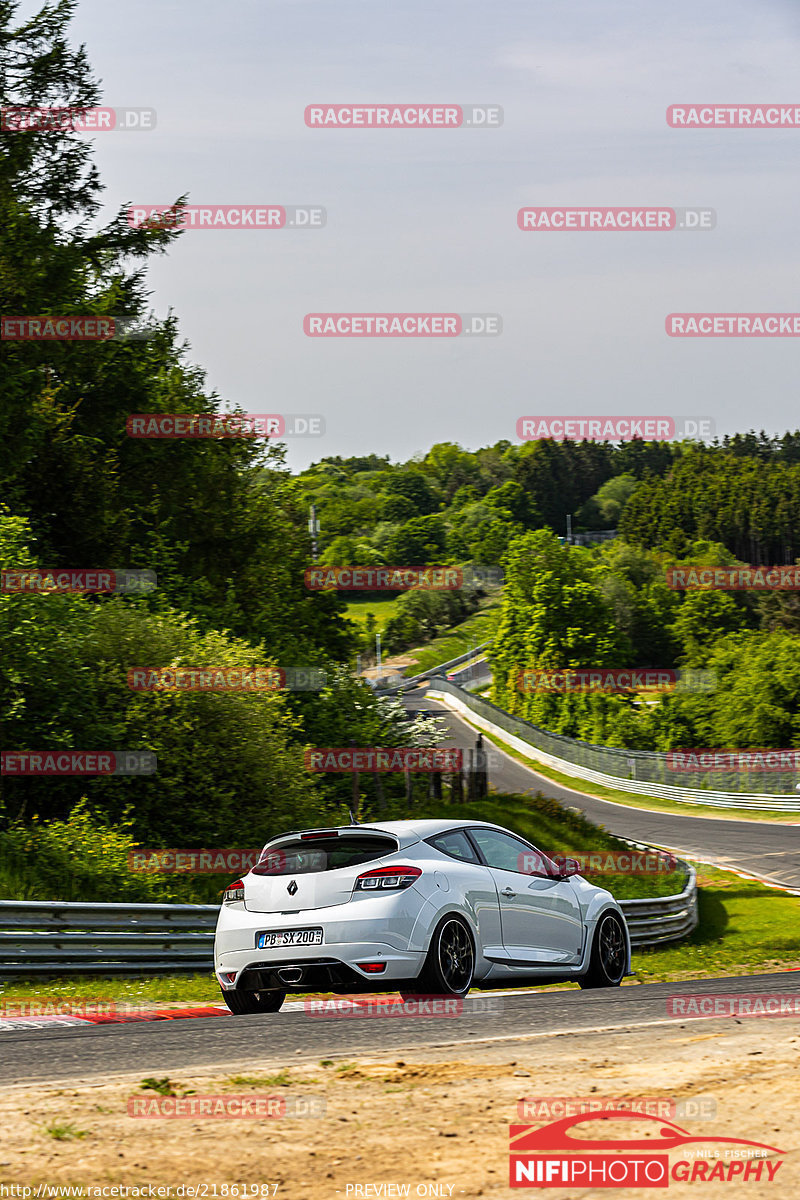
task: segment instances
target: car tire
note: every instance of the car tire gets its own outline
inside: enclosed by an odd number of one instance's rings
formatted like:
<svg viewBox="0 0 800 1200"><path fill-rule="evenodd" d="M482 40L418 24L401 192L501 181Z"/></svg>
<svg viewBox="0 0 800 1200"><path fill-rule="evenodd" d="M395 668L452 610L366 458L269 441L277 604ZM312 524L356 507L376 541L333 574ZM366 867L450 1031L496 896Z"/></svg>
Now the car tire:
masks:
<svg viewBox="0 0 800 1200"><path fill-rule="evenodd" d="M588 972L579 981L580 987L585 989L620 986L627 964L627 941L622 919L616 912L605 912L600 918L596 928Z"/></svg>
<svg viewBox="0 0 800 1200"><path fill-rule="evenodd" d="M473 983L475 962L475 950L471 932L462 918L451 913L439 922L433 934L423 970L414 982L413 988L404 989L401 994L405 999L423 995L452 996L463 997L468 993Z"/></svg>
<svg viewBox="0 0 800 1200"><path fill-rule="evenodd" d="M279 1011L286 997L286 992L281 990L257 991L236 988L232 990L223 990L222 995L226 1005L233 1015L240 1015Z"/></svg>

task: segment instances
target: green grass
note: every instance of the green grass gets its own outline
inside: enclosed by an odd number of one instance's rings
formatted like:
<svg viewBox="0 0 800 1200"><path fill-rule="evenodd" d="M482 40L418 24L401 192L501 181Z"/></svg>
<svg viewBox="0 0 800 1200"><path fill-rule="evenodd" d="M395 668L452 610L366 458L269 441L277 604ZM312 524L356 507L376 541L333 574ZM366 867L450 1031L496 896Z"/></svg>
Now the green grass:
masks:
<svg viewBox="0 0 800 1200"><path fill-rule="evenodd" d="M87 1136L87 1131L78 1130L72 1123L65 1123L55 1122L43 1127L44 1133L58 1141L63 1141L80 1140Z"/></svg>
<svg viewBox="0 0 800 1200"><path fill-rule="evenodd" d="M418 674L469 651L473 645L477 646L493 637L497 626L500 612L500 598L490 600L463 622L423 646L413 648L405 652L416 660L414 665L407 668L405 674L409 676Z"/></svg>
<svg viewBox="0 0 800 1200"><path fill-rule="evenodd" d="M39 980L0 982L0 1005L6 1002L44 999L93 1003L112 1003L133 1005L164 1004L179 1007L222 1002L219 986L211 973L195 974L184 974L131 978L71 977L49 981Z"/></svg>
<svg viewBox="0 0 800 1200"><path fill-rule="evenodd" d="M700 803L679 803L657 797L645 796L588 783L576 777L564 774L538 761L532 746L530 757L523 754L498 737L480 729L485 740L498 747L519 763L531 767L540 775L579 794L612 801L631 807L677 814L715 817L719 819L730 819L775 822L800 826L800 814L778 810L724 809ZM473 728L480 730L466 715L459 713L459 717Z"/></svg>
<svg viewBox="0 0 800 1200"><path fill-rule="evenodd" d="M387 622L394 614L398 596L394 596L390 599L382 600L372 600L360 599L347 602L346 617L358 625L361 632L365 632L365 625L368 614L372 613L376 619L375 631L382 633Z"/></svg>
<svg viewBox="0 0 800 1200"><path fill-rule="evenodd" d="M229 1083L234 1086L241 1086L246 1087L253 1086L276 1087L284 1087L289 1086L294 1082L291 1078L287 1069L284 1069L278 1073L270 1076L237 1075L229 1078Z"/></svg>
<svg viewBox="0 0 800 1200"><path fill-rule="evenodd" d="M673 945L635 951L632 964L637 982L644 983L800 969L800 898L708 866L698 873L700 925L690 937Z"/></svg>
<svg viewBox="0 0 800 1200"><path fill-rule="evenodd" d="M168 1077L164 1077L160 1079L152 1077L146 1077L140 1084L140 1090L144 1090L153 1091L163 1096L166 1096L183 1098L187 1096L196 1094L195 1089L191 1088L187 1088L183 1085L173 1081Z"/></svg>
<svg viewBox="0 0 800 1200"><path fill-rule="evenodd" d="M165 1096L174 1096L177 1094L175 1090L175 1085L169 1077L158 1078L152 1077L145 1077L140 1084L140 1090L151 1090Z"/></svg>

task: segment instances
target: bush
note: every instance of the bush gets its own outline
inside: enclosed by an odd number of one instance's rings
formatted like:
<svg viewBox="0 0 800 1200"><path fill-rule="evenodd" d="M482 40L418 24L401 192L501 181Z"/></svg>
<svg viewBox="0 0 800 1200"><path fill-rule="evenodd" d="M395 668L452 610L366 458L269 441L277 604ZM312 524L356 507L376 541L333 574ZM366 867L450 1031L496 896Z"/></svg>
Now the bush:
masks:
<svg viewBox="0 0 800 1200"><path fill-rule="evenodd" d="M133 821L128 817L117 826L112 826L101 816L90 811L86 798L82 798L66 819L49 821L34 820L26 826L19 823L0 833L0 896L5 899L64 901L151 903L218 903L223 889L230 880L228 875L165 874L131 870L129 855L139 847L132 834Z"/></svg>
<svg viewBox="0 0 800 1200"><path fill-rule="evenodd" d="M5 898L33 900L160 902L171 898L166 876L134 874L129 869L128 854L136 845L131 836L129 823L115 829L90 813L84 799L79 802L66 820L42 822L37 819L27 826L16 824L0 835L0 893Z"/></svg>
<svg viewBox="0 0 800 1200"><path fill-rule="evenodd" d="M223 633L202 633L193 619L170 611L154 615L136 603L117 598L98 603L76 597L21 595L0 598L0 642L9 689L2 741L6 750L152 751L158 759L157 773L150 776L43 777L3 777L5 814L10 823L37 814L42 818L64 820L82 795L113 825L119 825L126 810L132 814L134 836L154 846L229 846L262 844L281 828L293 827L317 811L317 788L302 768L302 728L281 692L244 693L172 691L132 691L126 678L129 668L189 668L251 671L273 665L263 650Z"/></svg>

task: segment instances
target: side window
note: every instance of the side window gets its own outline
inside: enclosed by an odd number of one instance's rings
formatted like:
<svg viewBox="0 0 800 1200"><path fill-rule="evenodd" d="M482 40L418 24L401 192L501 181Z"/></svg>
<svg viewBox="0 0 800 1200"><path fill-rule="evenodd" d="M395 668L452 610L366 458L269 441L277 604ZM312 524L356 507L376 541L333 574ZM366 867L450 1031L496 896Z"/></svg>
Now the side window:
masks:
<svg viewBox="0 0 800 1200"><path fill-rule="evenodd" d="M429 839L429 844L446 855L459 860L479 865L479 860L468 838L463 830L454 830Z"/></svg>
<svg viewBox="0 0 800 1200"><path fill-rule="evenodd" d="M489 829L473 828L469 832L478 845L489 867L525 874L550 876L547 859L537 851L512 835Z"/></svg>

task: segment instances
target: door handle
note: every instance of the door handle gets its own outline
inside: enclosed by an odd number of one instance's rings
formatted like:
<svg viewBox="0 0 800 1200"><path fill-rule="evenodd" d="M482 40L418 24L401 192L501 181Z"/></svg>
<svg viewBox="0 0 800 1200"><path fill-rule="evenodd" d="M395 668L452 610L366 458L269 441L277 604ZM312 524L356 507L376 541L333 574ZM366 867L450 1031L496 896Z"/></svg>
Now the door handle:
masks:
<svg viewBox="0 0 800 1200"><path fill-rule="evenodd" d="M516 894L514 891L507 887L500 893L507 898L513 898Z"/></svg>

